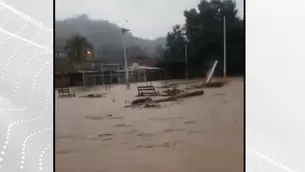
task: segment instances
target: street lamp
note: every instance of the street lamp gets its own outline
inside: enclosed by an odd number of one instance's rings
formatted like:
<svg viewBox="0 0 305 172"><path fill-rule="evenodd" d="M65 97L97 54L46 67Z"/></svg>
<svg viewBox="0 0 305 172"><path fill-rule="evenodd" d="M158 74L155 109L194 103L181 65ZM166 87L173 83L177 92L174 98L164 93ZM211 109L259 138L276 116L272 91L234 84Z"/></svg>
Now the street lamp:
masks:
<svg viewBox="0 0 305 172"><path fill-rule="evenodd" d="M185 43L184 50L185 55L184 53L185 57L185 77L187 81L188 77L188 45L189 41L186 35L184 34Z"/></svg>
<svg viewBox="0 0 305 172"><path fill-rule="evenodd" d="M131 31L125 28L122 28L122 34L121 39L122 37L122 42L124 53L125 70L125 78L126 88L128 89L130 88L129 79L128 69L127 60L126 46L124 40L124 34L129 31Z"/></svg>
<svg viewBox="0 0 305 172"><path fill-rule="evenodd" d="M87 53L86 58L87 56L87 60L92 60L92 55L90 50L86 50L88 51L85 53Z"/></svg>
<svg viewBox="0 0 305 172"><path fill-rule="evenodd" d="M185 73L186 81L188 78L188 46L186 42L185 44Z"/></svg>
<svg viewBox="0 0 305 172"><path fill-rule="evenodd" d="M226 53L226 17L227 16L223 15L223 57L224 61L223 68L223 82L226 82L226 78L227 76L226 77L227 73L226 75L227 72L226 59L227 61L226 57L227 59L226 55L227 51ZM219 8L218 12L221 14L221 9Z"/></svg>
<svg viewBox="0 0 305 172"><path fill-rule="evenodd" d="M226 69L227 71L226 66L226 18L227 17L223 16L223 29L224 37L223 42L224 40L223 44L224 54L224 68L223 66L224 70L223 72L224 78L223 77L224 81L225 83L226 81Z"/></svg>

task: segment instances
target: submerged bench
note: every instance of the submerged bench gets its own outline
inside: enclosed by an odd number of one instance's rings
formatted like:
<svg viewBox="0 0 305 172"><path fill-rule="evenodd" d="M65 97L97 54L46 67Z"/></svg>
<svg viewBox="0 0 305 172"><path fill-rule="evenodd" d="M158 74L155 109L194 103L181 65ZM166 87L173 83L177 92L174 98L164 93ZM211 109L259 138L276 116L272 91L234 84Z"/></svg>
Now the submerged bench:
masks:
<svg viewBox="0 0 305 172"><path fill-rule="evenodd" d="M157 93L154 86L138 86L137 88L138 92L138 96L150 95L154 95L155 96L159 94Z"/></svg>
<svg viewBox="0 0 305 172"><path fill-rule="evenodd" d="M69 96L73 97L76 96L74 92L73 94L71 93L69 88L59 88L57 89L59 96Z"/></svg>

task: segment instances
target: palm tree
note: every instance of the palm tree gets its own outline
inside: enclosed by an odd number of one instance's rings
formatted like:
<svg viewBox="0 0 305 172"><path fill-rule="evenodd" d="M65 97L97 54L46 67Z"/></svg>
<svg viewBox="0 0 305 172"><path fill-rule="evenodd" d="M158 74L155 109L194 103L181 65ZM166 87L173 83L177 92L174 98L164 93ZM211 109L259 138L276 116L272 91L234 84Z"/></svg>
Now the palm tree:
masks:
<svg viewBox="0 0 305 172"><path fill-rule="evenodd" d="M86 37L82 36L81 36L77 34L69 39L67 41L64 49L65 49L69 58L70 64L74 67L80 68L80 65L86 60L88 60L88 57L93 57L93 45L88 41Z"/></svg>

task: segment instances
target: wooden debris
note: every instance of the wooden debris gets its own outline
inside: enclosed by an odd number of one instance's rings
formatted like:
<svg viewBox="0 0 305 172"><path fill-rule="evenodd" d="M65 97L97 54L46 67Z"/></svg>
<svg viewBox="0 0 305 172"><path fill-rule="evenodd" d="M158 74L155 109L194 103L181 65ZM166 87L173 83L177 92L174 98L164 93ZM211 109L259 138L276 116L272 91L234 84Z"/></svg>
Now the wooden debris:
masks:
<svg viewBox="0 0 305 172"><path fill-rule="evenodd" d="M185 88L185 90L197 89L206 88L219 88L225 85L224 83L220 82L209 82L211 83L196 85L194 85L190 87Z"/></svg>
<svg viewBox="0 0 305 172"><path fill-rule="evenodd" d="M133 101L133 103L131 103L131 105L124 106L126 107L124 108L131 107L140 106L144 105L148 103L157 103L171 101L176 101L178 99L190 97L202 95L204 94L204 91L200 90L201 91L197 91L185 93L169 97L161 99L152 100L151 98L145 98L145 100L141 99L141 102L139 99ZM134 101L136 101L136 103L134 103Z"/></svg>
<svg viewBox="0 0 305 172"><path fill-rule="evenodd" d="M152 101L152 99L148 97L144 98L140 98L133 101L132 101L131 105L143 104L143 103Z"/></svg>
<svg viewBox="0 0 305 172"><path fill-rule="evenodd" d="M87 94L89 95L81 96L79 97L86 98L101 98L105 96L105 94Z"/></svg>
<svg viewBox="0 0 305 172"><path fill-rule="evenodd" d="M171 88L173 89L167 89L162 92L166 93L166 96L173 96L181 93L185 91L178 89L175 87Z"/></svg>
<svg viewBox="0 0 305 172"><path fill-rule="evenodd" d="M163 85L159 88L170 88L175 87L179 84L170 84L166 85Z"/></svg>

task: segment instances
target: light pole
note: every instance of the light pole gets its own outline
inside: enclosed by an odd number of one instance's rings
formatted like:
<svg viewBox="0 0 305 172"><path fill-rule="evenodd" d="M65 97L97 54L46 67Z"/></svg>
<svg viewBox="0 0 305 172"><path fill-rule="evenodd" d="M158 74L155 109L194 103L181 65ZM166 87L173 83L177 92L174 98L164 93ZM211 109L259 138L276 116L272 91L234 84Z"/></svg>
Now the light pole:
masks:
<svg viewBox="0 0 305 172"><path fill-rule="evenodd" d="M224 82L226 82L226 69L227 71L226 66L226 18L227 17L223 16L223 29L224 37L223 42L224 40L223 44L223 48L224 54L223 53L224 57L224 64L223 69L224 67L223 72Z"/></svg>
<svg viewBox="0 0 305 172"><path fill-rule="evenodd" d="M184 49L185 63L185 78L187 81L188 77L188 43L189 41L187 37L186 33L184 33L184 37L185 43Z"/></svg>
<svg viewBox="0 0 305 172"><path fill-rule="evenodd" d="M224 13L223 18L223 57L224 61L223 66L223 82L226 82L227 72L226 59L227 61L226 57L227 59L226 54L226 17ZM220 13L221 16L221 12L222 12L220 8L219 8L218 12Z"/></svg>
<svg viewBox="0 0 305 172"><path fill-rule="evenodd" d="M188 77L188 53L187 55L188 51L188 47L186 42L185 45L185 76L187 81Z"/></svg>
<svg viewBox="0 0 305 172"><path fill-rule="evenodd" d="M96 85L96 79L94 75L93 76L93 83L95 87ZM91 70L94 71L95 64L91 64Z"/></svg>
<svg viewBox="0 0 305 172"><path fill-rule="evenodd" d="M121 35L123 48L124 54L125 70L125 78L126 88L128 89L130 88L129 79L128 69L127 60L126 45L125 46L124 36L125 32L126 32L130 31L128 29L122 28L122 33Z"/></svg>

